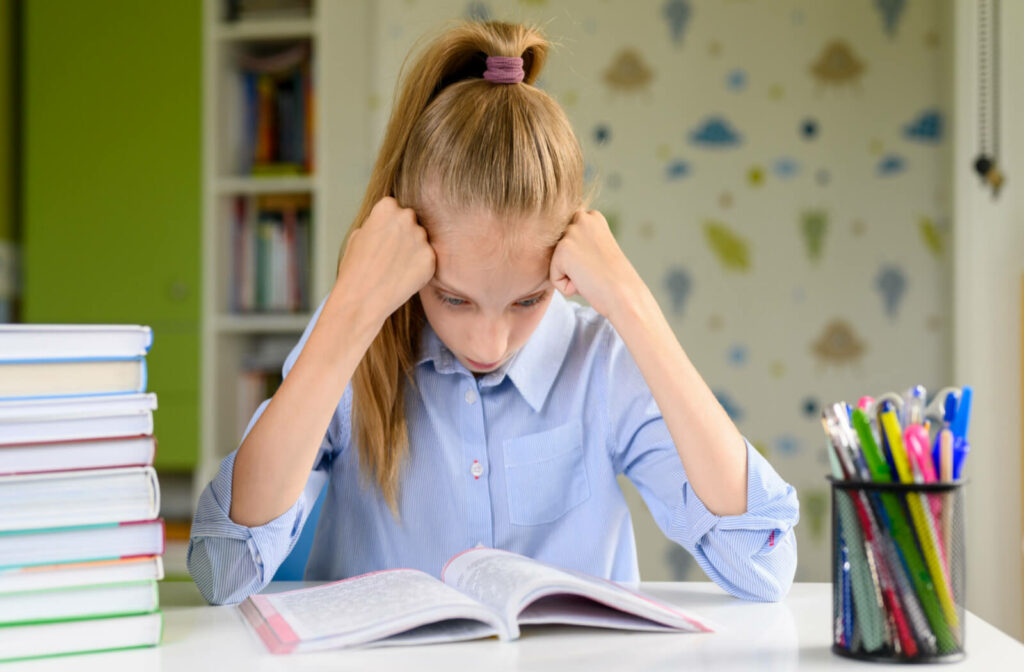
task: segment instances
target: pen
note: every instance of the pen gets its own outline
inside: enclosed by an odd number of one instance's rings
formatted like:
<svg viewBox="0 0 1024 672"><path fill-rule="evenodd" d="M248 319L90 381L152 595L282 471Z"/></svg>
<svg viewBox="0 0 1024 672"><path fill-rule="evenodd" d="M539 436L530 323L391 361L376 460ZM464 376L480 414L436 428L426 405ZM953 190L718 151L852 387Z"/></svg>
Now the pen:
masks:
<svg viewBox="0 0 1024 672"><path fill-rule="evenodd" d="M953 480L959 479L962 467L970 448L966 437L970 418L973 392L971 386L963 386L959 404L951 427L954 439L953 450Z"/></svg>
<svg viewBox="0 0 1024 672"><path fill-rule="evenodd" d="M934 440L932 455L934 464L938 466L941 464L940 441L942 430L950 430L952 422L956 415L958 391L950 389L946 394L943 401L943 406L941 418L942 424ZM949 449L952 450L952 438ZM948 480L952 479L951 474ZM942 480L947 480L943 476Z"/></svg>
<svg viewBox="0 0 1024 672"><path fill-rule="evenodd" d="M953 482L953 437L950 429L946 428L939 433L940 457L940 479L944 482ZM941 520L942 532L946 550L950 548L952 518L951 513L952 501L948 501L943 508Z"/></svg>
<svg viewBox="0 0 1024 672"><path fill-rule="evenodd" d="M950 625L955 633L959 628L959 620L950 590L949 582L936 549L939 543L929 512L923 504L919 492L917 497L912 492L906 499L926 563L931 575L946 622L940 625ZM881 416L882 425L889 443L900 481L904 483L914 483L914 477L905 451L898 421L890 403L884 401ZM955 650L958 645L943 637L952 635L947 627L939 630L941 618L936 620L934 614L929 613L929 619L940 642L940 650L945 651Z"/></svg>
<svg viewBox="0 0 1024 672"><path fill-rule="evenodd" d="M853 426L858 436L861 448L871 474L872 480L884 482L892 481L890 467L876 441L870 425L870 418L862 408L858 408L853 413Z"/></svg>
<svg viewBox="0 0 1024 672"><path fill-rule="evenodd" d="M929 437L927 433L921 425L912 425L904 431L905 444L915 475L915 482L932 483L937 480L935 469L928 449ZM933 521L941 521L942 509L942 502L941 495L937 493L928 493L927 498L931 511ZM948 574L948 561L944 539L940 535L938 538L940 554Z"/></svg>
<svg viewBox="0 0 1024 672"><path fill-rule="evenodd" d="M848 540L844 565L848 564L852 582L852 599L859 615L858 624L864 648L869 651L877 650L884 643L886 626L883 607L887 607L894 619L901 647L916 654L917 646L894 588L899 586L890 572L898 573L899 565L887 566L887 556L891 561L892 552L886 553L886 539L875 520L873 508L864 490L838 492L835 496L842 520L859 522L864 535L863 543L856 524L844 525L844 538ZM859 455L852 431L845 423L847 413L846 404L838 403L825 408L822 413L822 423L832 448L829 454L833 477L851 480L871 480L863 457Z"/></svg>

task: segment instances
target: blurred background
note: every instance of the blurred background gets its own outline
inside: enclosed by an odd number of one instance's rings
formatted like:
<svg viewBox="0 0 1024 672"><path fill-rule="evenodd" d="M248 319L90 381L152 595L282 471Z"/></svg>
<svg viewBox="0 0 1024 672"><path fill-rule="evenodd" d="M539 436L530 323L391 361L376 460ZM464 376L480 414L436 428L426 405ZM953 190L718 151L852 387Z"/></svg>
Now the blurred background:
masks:
<svg viewBox="0 0 1024 672"><path fill-rule="evenodd" d="M0 322L136 323L154 328L148 387L158 395L156 460L168 523L167 573L182 578L191 507L223 456L235 448L251 412L280 382L280 364L333 281L339 246L360 201L385 126L402 61L418 37L455 17L538 22L556 45L538 83L567 111L584 150L588 177L602 185L597 202L623 248L660 302L687 352L741 430L800 493L798 581L829 580L828 467L820 418L822 405L922 384L932 393L947 384L973 384L977 396L968 474L968 607L1014 636L1022 638L1022 279L1024 271L1024 215L1014 163L1024 144L1008 111L1024 106L1024 92L999 86L1024 77L1022 46L1004 38L1024 31L1024 3L989 0L494 0L468 3L461 0L0 0ZM647 580L703 579L690 555L665 540L630 484L623 483L635 514L642 577ZM998 161L983 178L973 166L982 151Z"/></svg>

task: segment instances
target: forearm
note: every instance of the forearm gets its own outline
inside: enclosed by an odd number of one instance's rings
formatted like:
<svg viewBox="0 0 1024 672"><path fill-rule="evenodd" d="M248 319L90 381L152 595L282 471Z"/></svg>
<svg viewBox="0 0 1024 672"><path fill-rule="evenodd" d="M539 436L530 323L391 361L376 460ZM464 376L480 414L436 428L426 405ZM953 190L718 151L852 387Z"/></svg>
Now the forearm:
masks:
<svg viewBox="0 0 1024 672"><path fill-rule="evenodd" d="M375 317L368 315L336 288L327 299L319 318L294 365L238 450L233 471L230 517L235 523L251 527L265 524L288 510L301 493L337 405L357 366L381 326Z"/></svg>
<svg viewBox="0 0 1024 672"><path fill-rule="evenodd" d="M737 515L746 511L747 469L746 446L742 436L687 356L650 291L638 278L638 283L619 300L608 317L633 357L661 412L687 474L690 486L710 511L717 515Z"/></svg>

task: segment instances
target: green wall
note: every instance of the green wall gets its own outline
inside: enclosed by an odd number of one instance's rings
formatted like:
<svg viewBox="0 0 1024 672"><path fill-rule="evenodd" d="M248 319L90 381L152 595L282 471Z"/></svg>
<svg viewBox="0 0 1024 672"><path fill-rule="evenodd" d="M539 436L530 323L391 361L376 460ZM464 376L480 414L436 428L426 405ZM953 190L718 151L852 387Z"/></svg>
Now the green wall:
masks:
<svg viewBox="0 0 1024 672"><path fill-rule="evenodd" d="M13 195L13 120L12 107L14 102L13 79L13 32L12 28L13 10L13 0L0 0L0 241L9 240L13 237L14 228Z"/></svg>
<svg viewBox="0 0 1024 672"><path fill-rule="evenodd" d="M201 0L154 2L135 0L24 0L24 256L24 322L142 323L154 327L154 344L149 356L149 390L157 393L156 433L159 445L157 467L186 470L196 463L198 440L200 274Z"/></svg>

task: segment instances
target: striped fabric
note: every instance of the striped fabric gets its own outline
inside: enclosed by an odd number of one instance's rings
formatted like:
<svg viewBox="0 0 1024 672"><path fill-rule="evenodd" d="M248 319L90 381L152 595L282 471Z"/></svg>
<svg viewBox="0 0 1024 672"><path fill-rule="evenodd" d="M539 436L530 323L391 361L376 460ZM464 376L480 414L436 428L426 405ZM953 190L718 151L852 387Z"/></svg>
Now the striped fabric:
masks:
<svg viewBox="0 0 1024 672"><path fill-rule="evenodd" d="M192 527L187 566L202 594L211 604L235 603L265 587L293 546L323 485L329 485L306 570L307 580L335 580L382 568L413 567L437 576L451 555L478 544L518 552L542 561L618 581L640 580L631 517L615 477L622 472L634 482L664 534L691 552L708 576L732 595L751 600L781 600L792 583L798 554L793 528L799 517L797 494L748 442L748 512L723 518L710 513L692 490L658 407L623 341L604 317L555 293L544 317L526 345L502 368L475 379L426 326L416 372L419 392L409 394L410 454L401 485L398 521L378 492L361 481L350 437L351 385L341 398L304 492L290 509L265 525L248 528L229 520L234 451L223 460L218 474L202 493ZM283 366L286 376L318 318L323 302ZM268 402L264 401L248 425L250 430Z"/></svg>

